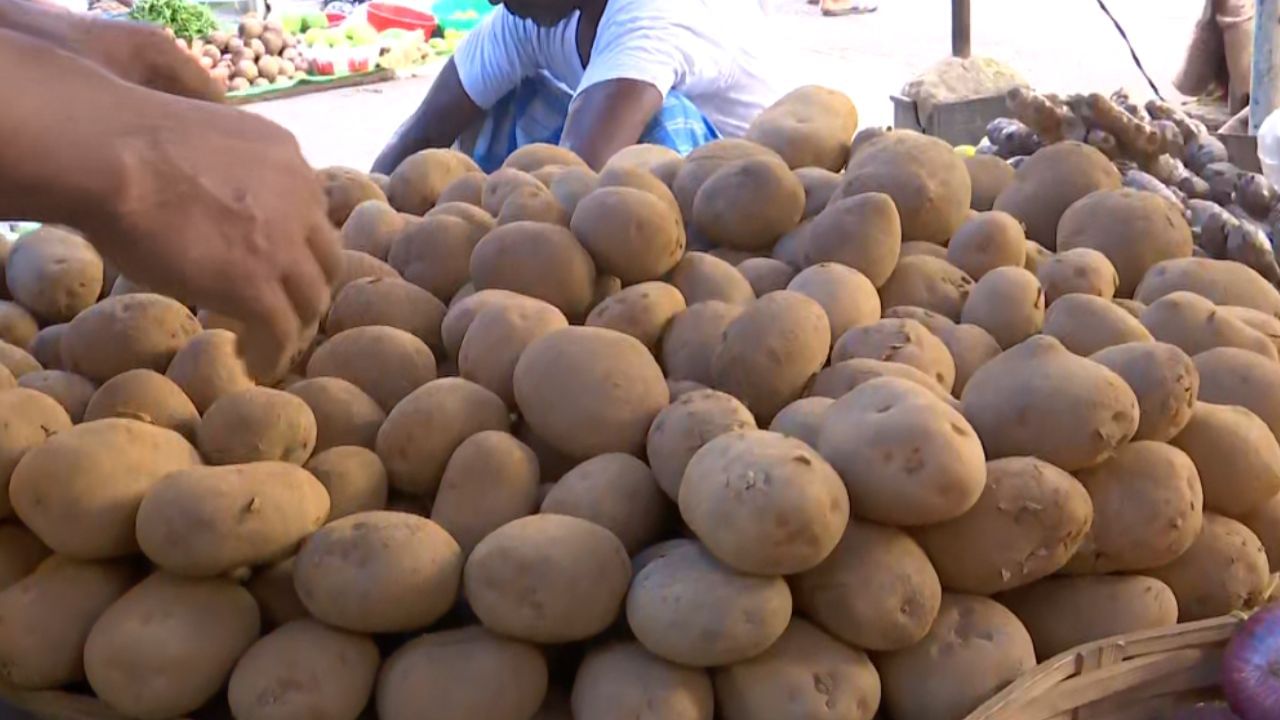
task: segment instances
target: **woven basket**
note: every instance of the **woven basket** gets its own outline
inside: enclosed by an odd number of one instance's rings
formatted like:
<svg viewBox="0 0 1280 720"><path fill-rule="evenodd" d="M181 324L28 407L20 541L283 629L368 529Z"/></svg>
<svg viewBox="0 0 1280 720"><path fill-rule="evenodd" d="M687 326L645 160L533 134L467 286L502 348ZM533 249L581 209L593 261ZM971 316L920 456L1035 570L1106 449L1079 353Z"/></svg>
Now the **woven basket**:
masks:
<svg viewBox="0 0 1280 720"><path fill-rule="evenodd" d="M969 715L966 720L1167 720L1176 710L1213 697L1217 688L1223 649L1243 618L1230 616L1157 630L1125 635L1090 643L1058 655L1033 669Z"/></svg>

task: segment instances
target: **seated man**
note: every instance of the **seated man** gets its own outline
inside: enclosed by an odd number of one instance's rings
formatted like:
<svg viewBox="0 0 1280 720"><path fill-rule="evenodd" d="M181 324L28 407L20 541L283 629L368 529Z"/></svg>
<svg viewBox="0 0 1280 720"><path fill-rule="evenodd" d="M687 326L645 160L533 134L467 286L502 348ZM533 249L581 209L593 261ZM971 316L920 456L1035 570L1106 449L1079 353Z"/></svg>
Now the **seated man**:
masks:
<svg viewBox="0 0 1280 720"><path fill-rule="evenodd" d="M781 95L768 75L774 71L765 53L770 44L759 4L745 0L507 0L464 41L432 87L423 103L399 130L374 164L375 172L389 173L407 156L425 148L452 147L465 133L474 136L474 148L467 148L485 171L493 171L519 146L539 142L559 144L572 150L597 170L619 149L641 142L664 145L683 153L721 136L741 136L752 119Z"/></svg>

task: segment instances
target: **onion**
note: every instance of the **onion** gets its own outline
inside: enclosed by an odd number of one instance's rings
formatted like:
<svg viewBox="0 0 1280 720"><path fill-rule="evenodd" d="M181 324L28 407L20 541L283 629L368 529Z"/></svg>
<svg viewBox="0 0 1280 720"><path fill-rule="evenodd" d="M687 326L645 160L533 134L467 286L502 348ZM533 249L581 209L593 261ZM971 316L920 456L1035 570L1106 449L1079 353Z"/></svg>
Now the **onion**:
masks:
<svg viewBox="0 0 1280 720"><path fill-rule="evenodd" d="M1245 622L1230 641L1224 654L1222 670L1222 686L1230 708L1243 720L1270 720L1277 717L1277 712L1280 707L1280 605L1272 605L1258 612Z"/></svg>

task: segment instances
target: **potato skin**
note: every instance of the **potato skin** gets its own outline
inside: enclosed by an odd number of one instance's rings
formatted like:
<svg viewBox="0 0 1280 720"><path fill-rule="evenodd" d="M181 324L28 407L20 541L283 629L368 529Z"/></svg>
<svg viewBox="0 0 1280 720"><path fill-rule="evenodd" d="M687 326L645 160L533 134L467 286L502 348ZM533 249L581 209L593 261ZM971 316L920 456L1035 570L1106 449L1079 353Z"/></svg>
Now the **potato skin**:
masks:
<svg viewBox="0 0 1280 720"><path fill-rule="evenodd" d="M1056 338L1070 351L1081 356L1088 357L1109 347L1130 343L1150 343L1155 342L1149 331L1134 317L1112 302L1099 297L1077 293L1062 297L1047 311L1042 333Z"/></svg>
<svg viewBox="0 0 1280 720"><path fill-rule="evenodd" d="M1120 284L1119 276L1109 259L1099 251L1086 247L1080 247L1050 255L1039 263L1035 272L1046 294L1046 302L1050 306L1060 298L1076 293L1092 295L1106 299L1114 298Z"/></svg>
<svg viewBox="0 0 1280 720"><path fill-rule="evenodd" d="M1247 307L1280 318L1280 292L1258 274L1242 264L1231 261L1192 257L1164 261L1149 269L1134 294L1134 299L1148 305L1169 294L1180 291L1192 292L1220 305Z"/></svg>
<svg viewBox="0 0 1280 720"><path fill-rule="evenodd" d="M354 208L364 201L375 200L386 202L386 194L377 182L361 171L345 167L334 166L317 170L316 175L324 190L328 204L328 213L330 221L335 227L340 227L344 224Z"/></svg>
<svg viewBox="0 0 1280 720"><path fill-rule="evenodd" d="M416 215L423 215L434 207L443 191L459 177L481 170L472 159L463 153L448 149L427 149L409 156L392 172L387 195L392 205L398 210Z"/></svg>
<svg viewBox="0 0 1280 720"><path fill-rule="evenodd" d="M476 245L492 226L493 220L483 210L475 209L482 219L474 223L458 216L442 212L443 206L421 221L407 226L393 239L386 260L403 279L417 286L443 302L451 300L470 279L470 261Z"/></svg>
<svg viewBox="0 0 1280 720"><path fill-rule="evenodd" d="M805 208L805 188L785 164L771 157L753 157L731 162L710 176L697 191L690 216L691 226L717 246L750 251L768 250L784 234L799 224Z"/></svg>
<svg viewBox="0 0 1280 720"><path fill-rule="evenodd" d="M627 596L626 610L628 623L636 638L647 650L667 660L689 667L709 667L729 665L759 655L783 635L791 618L792 602L790 591L782 578L768 578L738 574L715 560L700 544L681 544L666 555L655 559L637 573Z"/></svg>
<svg viewBox="0 0 1280 720"><path fill-rule="evenodd" d="M685 298L688 306L712 300L716 300L733 305L748 306L755 298L754 290L743 275L731 264L713 255L703 252L688 252L672 270L666 281L675 286Z"/></svg>
<svg viewBox="0 0 1280 720"><path fill-rule="evenodd" d="M5 420L0 426L0 517L12 517L14 512L9 493L10 482L15 469L26 454L43 443L54 434L72 429L73 423L66 410L54 399L42 393L26 388L15 388L0 391L0 414Z"/></svg>
<svg viewBox="0 0 1280 720"><path fill-rule="evenodd" d="M1098 574L1120 572L1138 572L1168 564L1185 552L1200 533L1203 522L1204 494L1196 466L1184 452L1170 445L1149 441L1136 441L1121 448L1112 458L1097 466L1077 472L1077 477L1089 493L1094 507L1093 523L1075 555L1065 567L1064 572L1072 574Z"/></svg>
<svg viewBox="0 0 1280 720"><path fill-rule="evenodd" d="M580 518L594 523L610 531L621 540L628 554L639 552L661 537L670 520L670 504L647 464L633 456L617 453L597 456L575 467L557 481L541 503L540 512Z"/></svg>
<svg viewBox="0 0 1280 720"><path fill-rule="evenodd" d="M1139 421L1138 402L1133 392L1119 375L1097 364L1069 353L1056 339L1042 335L1034 337L985 364L968 382L962 395L963 413L981 438L989 459L1031 455L1069 472L1093 465L1108 457L1135 434Z"/></svg>
<svg viewBox="0 0 1280 720"><path fill-rule="evenodd" d="M301 381L290 385L287 391L307 404L315 417L317 432L315 446L316 455L333 447L356 446L373 449L378 432L387 416L380 406L362 390L349 381L334 377L321 377Z"/></svg>
<svg viewBox="0 0 1280 720"><path fill-rule="evenodd" d="M62 369L62 355L61 342L69 326L68 322L63 324L50 325L43 328L32 337L26 347L29 354L45 369Z"/></svg>
<svg viewBox="0 0 1280 720"><path fill-rule="evenodd" d="M96 302L101 294L104 282L104 267L102 258L88 241L77 234L61 228L46 226L29 233L13 245L3 266L8 292L17 302L47 323L67 322Z"/></svg>
<svg viewBox="0 0 1280 720"><path fill-rule="evenodd" d="M943 595L938 619L922 641L908 648L881 656L877 664L883 685L885 705L896 720L938 720L942 718L963 718L983 702L1035 665L1036 659L1031 637L1014 614L996 602L986 598L948 593ZM921 683L928 684L929 692L920 692Z"/></svg>
<svg viewBox="0 0 1280 720"><path fill-rule="evenodd" d="M988 331L1003 349L1008 349L1042 330L1045 318L1045 295L1035 275L1018 266L1006 266L991 269L973 287L963 307L960 319L962 323L976 325Z"/></svg>
<svg viewBox="0 0 1280 720"><path fill-rule="evenodd" d="M354 207L348 218L341 227L342 244L345 249L363 253L385 262L395 239L407 226L407 218L399 213L390 205L385 202L374 199L365 201Z"/></svg>
<svg viewBox="0 0 1280 720"><path fill-rule="evenodd" d="M987 331L975 325L958 324L953 327L938 329L937 334L952 357L956 367L956 377L952 391L955 397L960 397L971 378L981 367L1001 354L1001 347Z"/></svg>
<svg viewBox="0 0 1280 720"><path fill-rule="evenodd" d="M799 87L785 95L755 118L748 129L745 138L776 151L792 169L820 168L837 173L844 167L849 151L851 140L858 125L858 112L852 101L841 92L814 85Z"/></svg>
<svg viewBox="0 0 1280 720"><path fill-rule="evenodd" d="M1109 159L1097 149L1079 142L1066 141L1052 144L1036 152L1019 167L1011 184L996 199L992 209L1009 213L1026 226L1028 238L1051 250L1056 250L1059 223L1063 215L1076 201L1097 190L1118 190L1121 186L1121 176Z"/></svg>
<svg viewBox="0 0 1280 720"><path fill-rule="evenodd" d="M880 300L875 288L866 276L856 270L838 263L818 263L797 274L788 285L787 289L809 297L821 305L828 318L833 342L851 328L870 325L879 320L881 312Z"/></svg>
<svg viewBox="0 0 1280 720"><path fill-rule="evenodd" d="M458 544L437 524L425 518L399 512L375 511L353 514L324 526L305 541L295 560L294 581L300 599L314 618L344 630L369 633L404 632L429 627L454 605L460 583L463 558Z"/></svg>
<svg viewBox="0 0 1280 720"><path fill-rule="evenodd" d="M718 710L726 720L799 720L827 715L854 720L871 720L880 704L881 694L880 677L864 651L842 644L805 620L794 618L788 628L775 644L759 656L715 671L715 685Z"/></svg>
<svg viewBox="0 0 1280 720"><path fill-rule="evenodd" d="M947 261L978 281L988 272L999 267L1011 266L1021 268L1026 262L1026 236L1019 222L1007 213L992 211L977 214L962 225L951 239L947 247Z"/></svg>
<svg viewBox="0 0 1280 720"><path fill-rule="evenodd" d="M7 683L25 689L52 689L84 679L83 652L86 638L101 614L140 579L139 571L128 561L102 562L82 562L63 557L52 557L42 563L34 572L0 593L0 661L4 666L3 677Z"/></svg>
<svg viewBox="0 0 1280 720"><path fill-rule="evenodd" d="M1196 465L1204 492L1204 505L1206 510L1234 518L1244 517L1280 492L1280 445L1268 427L1252 412L1242 407L1218 405L1202 401L1197 403L1188 424L1171 443L1185 452Z"/></svg>
<svg viewBox="0 0 1280 720"><path fill-rule="evenodd" d="M986 472L982 444L968 422L955 410L918 385L898 378L886 377L867 382L840 399L829 410L819 440L818 451L842 476L848 489L851 506L858 517L895 526L915 526L933 524L959 516L972 507L982 494Z"/></svg>
<svg viewBox="0 0 1280 720"><path fill-rule="evenodd" d="M647 455L658 485L673 501L678 499L680 486L688 463L701 447L719 436L727 433L758 429L756 423L749 409L733 396L714 390L701 390L681 396L658 414L649 429L646 443Z"/></svg>
<svg viewBox="0 0 1280 720"><path fill-rule="evenodd" d="M1247 409L1264 421L1274 434L1280 437L1280 366L1267 360L1259 354L1236 348L1216 348L1195 356L1193 360L1200 379L1199 391L1197 397L1201 401L1221 405L1235 405Z"/></svg>
<svg viewBox="0 0 1280 720"><path fill-rule="evenodd" d="M529 298L520 302L502 303L482 309L469 324L457 355L458 368L460 376L484 386L496 394L510 407L515 407L514 374L518 359L532 342L545 335L568 326L568 321L560 310L548 303Z"/></svg>
<svg viewBox="0 0 1280 720"><path fill-rule="evenodd" d="M995 598L1016 614L1031 635L1039 659L1043 661L1080 645L1113 636L1168 627L1177 623L1178 613L1177 600L1169 587L1155 578L1135 576L1098 576L1049 578L1001 595Z"/></svg>
<svg viewBox="0 0 1280 720"><path fill-rule="evenodd" d="M1187 552L1168 565L1144 573L1161 581L1172 589L1177 599L1179 622L1189 622L1221 616L1232 612L1256 607L1264 601L1270 579L1270 572L1265 551L1257 536L1240 522L1212 513L1205 513L1202 532Z"/></svg>
<svg viewBox="0 0 1280 720"><path fill-rule="evenodd" d="M712 383L712 362L725 328L744 311L743 306L713 300L689 304L687 309L674 317L664 333L662 343L661 362L667 377L673 380L689 380L709 387Z"/></svg>
<svg viewBox="0 0 1280 720"><path fill-rule="evenodd" d="M450 456L429 516L443 528L459 543L464 555L469 555L478 543L491 532L511 521L534 513L538 510L539 465L537 457L529 447L506 432L487 430L475 434L463 441Z"/></svg>
<svg viewBox="0 0 1280 720"><path fill-rule="evenodd" d="M39 326L35 318L22 306L13 302L0 300L0 340L19 347L31 349L33 341L39 332Z"/></svg>
<svg viewBox="0 0 1280 720"><path fill-rule="evenodd" d="M1277 358L1277 348L1268 338L1235 318L1219 312L1211 301L1190 292L1178 291L1157 299L1142 312L1141 321L1157 340L1178 346L1190 355L1196 355L1218 347L1237 347L1257 353L1274 362Z"/></svg>
<svg viewBox="0 0 1280 720"><path fill-rule="evenodd" d="M1032 583L1061 569L1075 553L1089 529L1093 518L1093 504L1085 488L1073 477L1043 461L1027 457L997 459L987 464L986 487L976 504L961 517L917 530L915 536L935 566L944 589L986 596Z"/></svg>
<svg viewBox="0 0 1280 720"><path fill-rule="evenodd" d="M262 461L279 461L300 465L310 458L315 445L317 430L315 417L310 408L301 398L285 392L262 387L250 388L221 398L207 410L197 430L197 443L205 460L216 465L229 465Z"/></svg>
<svg viewBox="0 0 1280 720"><path fill-rule="evenodd" d="M33 533L18 522L0 523L0 591L5 590L34 571L38 565L50 556L51 552Z"/></svg>
<svg viewBox="0 0 1280 720"><path fill-rule="evenodd" d="M1006 161L993 155L979 155L962 158L970 175L972 190L970 208L983 213L991 210L998 195L1013 182L1016 170Z"/></svg>
<svg viewBox="0 0 1280 720"><path fill-rule="evenodd" d="M603 327L619 331L634 337L656 354L660 351L663 335L673 319L687 309L685 299L675 287L664 282L652 281L629 286L605 299L593 308L586 321L587 326Z"/></svg>
<svg viewBox="0 0 1280 720"><path fill-rule="evenodd" d="M769 431L799 440L812 447L817 447L822 425L825 421L826 413L834 402L832 398L815 396L798 399L787 406L775 416L768 429Z"/></svg>
<svg viewBox="0 0 1280 720"><path fill-rule="evenodd" d="M1118 273L1120 282L1116 292L1119 297L1131 297L1150 268L1165 260L1190 257L1193 245L1192 232L1180 210L1153 193L1123 188L1092 193L1075 203L1063 213L1057 231L1058 251L1067 251L1083 247L1097 250L1107 256Z"/></svg>
<svg viewBox="0 0 1280 720"><path fill-rule="evenodd" d="M805 262L810 265L826 262L839 263L859 271L877 288L883 285L893 272L902 251L902 229L900 217L891 197L881 192L868 192L832 202L809 223L805 232L807 236Z"/></svg>
<svg viewBox="0 0 1280 720"><path fill-rule="evenodd" d="M71 321L61 344L64 368L100 384L119 374L135 368L148 368L162 373L180 348L202 329L189 310L176 301L163 296L143 293L107 298L82 312Z"/></svg>
<svg viewBox="0 0 1280 720"><path fill-rule="evenodd" d="M942 258L925 255L909 255L901 259L888 279L880 288L882 306L885 310L903 305L920 307L940 314L956 322L960 321L962 309L974 285L972 278Z"/></svg>
<svg viewBox="0 0 1280 720"><path fill-rule="evenodd" d="M600 271L619 277L625 285L659 279L674 267L684 253L686 239L681 220L674 206L643 190L627 187L603 187L589 194L574 209L570 228L590 254Z"/></svg>
<svg viewBox="0 0 1280 720"><path fill-rule="evenodd" d="M590 255L566 227L537 222L516 222L494 229L479 242L472 253L470 269L471 279L477 289L504 289L540 299L555 305L571 320L581 320L589 310L597 271Z"/></svg>
<svg viewBox="0 0 1280 720"><path fill-rule="evenodd" d="M371 696L380 662L379 650L370 638L332 629L310 618L287 623L254 643L237 663L231 675L228 692L228 701L234 716L243 720L289 720L300 716L319 720L341 720L358 716Z"/></svg>
<svg viewBox="0 0 1280 720"><path fill-rule="evenodd" d="M43 369L39 362L22 348L0 341L0 366L4 366L4 382L7 387L17 387L16 378L20 378L26 374L39 371ZM15 378L12 383L8 382L9 378Z"/></svg>
<svg viewBox="0 0 1280 720"><path fill-rule="evenodd" d="M219 691L241 655L259 635L259 611L251 595L233 581L222 579L185 579L157 572L136 586L107 609L90 631L84 650L86 675L94 692L113 709L134 718L159 720L182 716L199 708Z"/></svg>
<svg viewBox="0 0 1280 720"><path fill-rule="evenodd" d="M882 377L894 377L914 383L928 390L940 399L950 402L951 398L936 380L914 366L896 361L888 361L860 357L836 362L821 371L813 380L806 392L807 397L822 397L834 400L839 399L864 383Z"/></svg>
<svg viewBox="0 0 1280 720"><path fill-rule="evenodd" d="M429 292L404 280L367 278L349 283L336 297L325 322L325 333L333 335L354 327L383 325L397 328L413 334L429 346L436 355L443 353L440 329L446 310L445 305Z"/></svg>
<svg viewBox="0 0 1280 720"><path fill-rule="evenodd" d="M231 331L220 329L203 330L189 340L175 355L165 371L166 377L175 382L192 401L202 415L221 397L251 388L255 385L236 349L237 338Z"/></svg>
<svg viewBox="0 0 1280 720"><path fill-rule="evenodd" d="M388 658L380 671L376 693L377 714L383 720L422 720L424 708L430 708L433 720L524 720L533 716L541 705L548 689L548 668L543 654L537 647L495 635L477 626L425 634L404 645ZM495 692L489 683L497 677L503 680L501 691Z"/></svg>
<svg viewBox="0 0 1280 720"><path fill-rule="evenodd" d="M663 718L667 720L713 720L714 695L711 679L704 670L679 666L656 657L634 642L618 642L594 648L586 655L574 678L571 704L575 716L600 720L623 720L640 717Z"/></svg>
<svg viewBox="0 0 1280 720"><path fill-rule="evenodd" d="M812 569L830 554L845 531L849 516L849 496L837 472L805 443L773 433L759 430L724 434L701 447L688 464L678 493L681 517L715 557L737 571L758 575L790 575ZM770 478L768 483L758 484L761 477Z"/></svg>
<svg viewBox="0 0 1280 720"><path fill-rule="evenodd" d="M1098 352L1090 358L1121 376L1134 392L1139 402L1140 422L1133 439L1166 442L1174 438L1190 420L1198 393L1200 378L1192 358L1176 346L1159 342L1144 343L1135 342L1111 347Z"/></svg>
<svg viewBox="0 0 1280 720"><path fill-rule="evenodd" d="M797 274L796 269L781 260L760 257L747 259L738 264L737 269L748 281L756 297L762 296L770 292L786 289L787 285Z"/></svg>
<svg viewBox="0 0 1280 720"><path fill-rule="evenodd" d="M911 536L900 530L859 520L852 520L835 550L818 566L791 579L797 609L829 633L852 646L878 652L900 650L919 642L927 633L938 613L942 592L938 576L925 552Z"/></svg>

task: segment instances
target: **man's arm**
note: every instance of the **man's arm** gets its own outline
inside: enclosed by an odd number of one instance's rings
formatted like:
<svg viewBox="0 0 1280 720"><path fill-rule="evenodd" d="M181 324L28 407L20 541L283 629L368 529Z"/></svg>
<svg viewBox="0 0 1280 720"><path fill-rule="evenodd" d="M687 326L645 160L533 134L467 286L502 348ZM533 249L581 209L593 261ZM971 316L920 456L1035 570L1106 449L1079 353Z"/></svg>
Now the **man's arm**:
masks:
<svg viewBox="0 0 1280 720"><path fill-rule="evenodd" d="M389 174L408 156L427 148L446 148L452 146L461 134L483 117L483 112L469 96L462 85L454 59L450 59L433 84L420 106L399 129L374 163L373 172Z"/></svg>
<svg viewBox="0 0 1280 720"><path fill-rule="evenodd" d="M636 143L663 103L662 93L652 83L627 79L613 79L592 85L577 96L571 106L560 144L573 151L597 171L618 151Z"/></svg>

